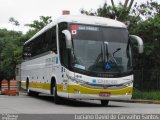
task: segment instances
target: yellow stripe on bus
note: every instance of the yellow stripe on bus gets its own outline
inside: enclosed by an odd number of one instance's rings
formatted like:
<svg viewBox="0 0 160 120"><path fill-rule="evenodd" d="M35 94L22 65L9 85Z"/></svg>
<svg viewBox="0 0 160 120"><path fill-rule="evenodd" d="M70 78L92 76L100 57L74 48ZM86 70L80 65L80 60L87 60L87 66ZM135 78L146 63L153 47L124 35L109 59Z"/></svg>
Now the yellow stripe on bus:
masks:
<svg viewBox="0 0 160 120"><path fill-rule="evenodd" d="M101 92L108 92L113 95L125 95L126 93L128 94L132 94L133 87L128 87L114 90L108 89L99 89L89 88L79 85L71 85L57 84L57 90L58 92L73 93L73 94L79 92L82 94L99 94ZM50 83L43 83L33 82L28 83L30 84L30 88L38 88L48 90L50 90ZM22 86L25 86L25 83L22 83Z"/></svg>
<svg viewBox="0 0 160 120"><path fill-rule="evenodd" d="M126 93L131 94L132 94L132 91L133 87L128 87L114 90L106 89L99 89L89 88L79 85L68 85L66 86L67 90L62 89L64 88L64 85L60 84L58 84L57 87L57 91L62 92L75 93L80 92L82 94L99 94L101 92L108 92L112 94L113 95L125 95Z"/></svg>
<svg viewBox="0 0 160 120"><path fill-rule="evenodd" d="M44 83L34 82L30 82L29 85L30 88L38 88L48 90L50 90L50 83ZM21 85L22 87L26 87L26 83L24 82L22 82Z"/></svg>

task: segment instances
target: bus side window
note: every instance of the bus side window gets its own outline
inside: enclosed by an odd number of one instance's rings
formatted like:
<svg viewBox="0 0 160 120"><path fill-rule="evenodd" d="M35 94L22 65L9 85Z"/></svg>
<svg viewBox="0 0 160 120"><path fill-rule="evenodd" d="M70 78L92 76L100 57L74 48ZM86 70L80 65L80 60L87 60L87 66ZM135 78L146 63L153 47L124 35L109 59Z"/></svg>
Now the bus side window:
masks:
<svg viewBox="0 0 160 120"><path fill-rule="evenodd" d="M32 44L32 53L31 51L32 57L33 57L42 53L44 52L42 52L43 44L43 39L45 39L45 34L44 33L40 36L39 36L36 38L31 42Z"/></svg>
<svg viewBox="0 0 160 120"><path fill-rule="evenodd" d="M44 48L43 52L52 51L54 51L57 55L57 49L56 36L56 26L54 26L54 27L50 29L47 31L46 30L46 35L44 40L43 43L43 50Z"/></svg>
<svg viewBox="0 0 160 120"><path fill-rule="evenodd" d="M50 46L50 50L54 51L57 55L57 47L56 34L56 26L54 26L51 30L51 35Z"/></svg>
<svg viewBox="0 0 160 120"><path fill-rule="evenodd" d="M54 51L57 55L57 49L56 34L56 26L54 26L54 27L46 31L37 37L35 38L30 42L24 46L23 54L23 58L26 59L30 58L28 57L33 57L44 53L50 51Z"/></svg>

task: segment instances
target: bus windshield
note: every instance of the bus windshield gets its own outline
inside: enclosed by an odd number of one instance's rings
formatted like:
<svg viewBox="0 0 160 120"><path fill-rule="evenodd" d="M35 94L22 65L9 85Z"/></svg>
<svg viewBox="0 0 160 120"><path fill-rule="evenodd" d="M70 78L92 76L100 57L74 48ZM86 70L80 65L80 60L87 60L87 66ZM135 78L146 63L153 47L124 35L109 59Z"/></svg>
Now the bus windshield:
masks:
<svg viewBox="0 0 160 120"><path fill-rule="evenodd" d="M103 27L84 25L71 25L71 27L70 27L73 40L73 46L71 58L72 68L86 71L95 72L117 73L117 72L121 73L126 72L132 69L131 51L129 43L128 33L127 29L123 28Z"/></svg>

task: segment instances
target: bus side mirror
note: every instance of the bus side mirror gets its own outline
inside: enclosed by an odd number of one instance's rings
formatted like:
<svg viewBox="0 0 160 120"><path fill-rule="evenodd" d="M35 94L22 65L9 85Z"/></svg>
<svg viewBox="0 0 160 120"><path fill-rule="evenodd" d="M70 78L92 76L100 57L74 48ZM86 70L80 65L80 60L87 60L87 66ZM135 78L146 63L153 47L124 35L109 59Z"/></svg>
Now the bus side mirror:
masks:
<svg viewBox="0 0 160 120"><path fill-rule="evenodd" d="M69 31L70 30L63 30L62 32L65 36L66 44L66 48L71 49L72 47L71 34Z"/></svg>
<svg viewBox="0 0 160 120"><path fill-rule="evenodd" d="M130 35L131 40L136 40L138 44L138 51L140 54L143 53L143 40L138 36L134 35Z"/></svg>

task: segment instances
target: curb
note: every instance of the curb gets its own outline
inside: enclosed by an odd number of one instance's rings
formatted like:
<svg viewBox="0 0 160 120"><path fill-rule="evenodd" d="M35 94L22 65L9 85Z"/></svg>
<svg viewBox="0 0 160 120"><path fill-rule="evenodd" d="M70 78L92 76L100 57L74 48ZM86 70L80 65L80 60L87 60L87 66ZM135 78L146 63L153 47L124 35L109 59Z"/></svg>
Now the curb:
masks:
<svg viewBox="0 0 160 120"><path fill-rule="evenodd" d="M120 102L133 103L138 103L151 104L160 104L160 100L148 100L136 99L132 99L130 100L112 100L115 101Z"/></svg>

